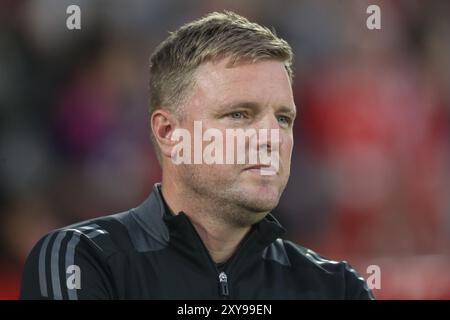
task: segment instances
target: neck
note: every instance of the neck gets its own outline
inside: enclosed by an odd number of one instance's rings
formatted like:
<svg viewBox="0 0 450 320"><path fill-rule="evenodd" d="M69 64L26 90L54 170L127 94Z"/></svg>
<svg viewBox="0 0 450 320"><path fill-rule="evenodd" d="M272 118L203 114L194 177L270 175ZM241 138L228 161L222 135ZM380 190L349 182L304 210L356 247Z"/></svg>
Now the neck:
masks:
<svg viewBox="0 0 450 320"><path fill-rule="evenodd" d="M202 199L193 199L192 196L181 190L179 186L163 176L161 188L161 191L167 204L174 213L177 214L182 211L188 216L214 262L217 263L222 263L228 260L237 249L240 243L249 231L251 227L240 227L227 224L223 221L216 218L220 208L216 208L214 204L207 203ZM215 214L211 214L214 210Z"/></svg>
<svg viewBox="0 0 450 320"><path fill-rule="evenodd" d="M238 246L250 229L250 227L240 228L234 228L217 224L213 221L208 222L204 217L200 218L196 215L189 215L190 219L214 262L219 263L226 262L233 254L237 250Z"/></svg>

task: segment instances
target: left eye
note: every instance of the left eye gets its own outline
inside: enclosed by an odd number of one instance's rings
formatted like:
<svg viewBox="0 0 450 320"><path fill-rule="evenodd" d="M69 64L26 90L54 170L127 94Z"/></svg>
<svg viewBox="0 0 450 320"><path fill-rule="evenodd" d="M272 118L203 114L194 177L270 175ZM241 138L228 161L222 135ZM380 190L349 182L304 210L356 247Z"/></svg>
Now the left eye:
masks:
<svg viewBox="0 0 450 320"><path fill-rule="evenodd" d="M290 124L290 119L288 117L284 116L278 116L278 121L281 123L288 125Z"/></svg>
<svg viewBox="0 0 450 320"><path fill-rule="evenodd" d="M228 115L233 119L240 119L244 117L243 113L241 112L234 112Z"/></svg>

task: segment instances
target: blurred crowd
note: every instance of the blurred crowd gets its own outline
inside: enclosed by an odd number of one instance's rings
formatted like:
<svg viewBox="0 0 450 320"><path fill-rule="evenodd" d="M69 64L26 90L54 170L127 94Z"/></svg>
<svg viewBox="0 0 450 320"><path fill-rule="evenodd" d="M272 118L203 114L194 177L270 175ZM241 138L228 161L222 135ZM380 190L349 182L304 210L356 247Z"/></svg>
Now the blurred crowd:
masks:
<svg viewBox="0 0 450 320"><path fill-rule="evenodd" d="M375 297L383 299L450 299L450 136L450 1L390 1L328 0L288 1L134 0L130 1L50 0L23 1L5 0L0 3L0 298L15 299L18 294L23 263L33 244L48 231L82 220L125 210L140 203L160 178L160 169L150 144L147 107L148 59L156 45L182 24L212 11L231 10L272 28L292 45L295 55L294 95L299 114L295 127L295 142L290 181L275 214L287 229L289 238L330 258L349 261L365 279L368 265L379 265L381 272L381 289L374 289ZM381 9L381 30L369 30L366 26L368 4L378 4ZM81 7L81 30L68 30L66 9L72 3Z"/></svg>

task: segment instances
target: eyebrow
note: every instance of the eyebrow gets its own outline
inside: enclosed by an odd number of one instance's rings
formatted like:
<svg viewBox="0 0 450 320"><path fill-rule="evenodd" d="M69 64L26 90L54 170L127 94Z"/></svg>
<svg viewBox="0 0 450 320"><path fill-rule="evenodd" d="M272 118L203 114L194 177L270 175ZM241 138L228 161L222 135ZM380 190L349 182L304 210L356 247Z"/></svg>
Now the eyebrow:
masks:
<svg viewBox="0 0 450 320"><path fill-rule="evenodd" d="M296 107L292 108L285 106L281 106L279 109L279 111L285 113L289 114L293 117L295 118L297 113L295 108Z"/></svg>
<svg viewBox="0 0 450 320"><path fill-rule="evenodd" d="M230 110L241 109L260 109L262 108L260 104L256 102L248 101L243 101L239 102L236 102L222 105L217 109L221 111L222 111L226 109ZM280 112L284 113L289 114L293 117L297 116L296 115L296 107L292 108L284 105L279 107L277 111Z"/></svg>

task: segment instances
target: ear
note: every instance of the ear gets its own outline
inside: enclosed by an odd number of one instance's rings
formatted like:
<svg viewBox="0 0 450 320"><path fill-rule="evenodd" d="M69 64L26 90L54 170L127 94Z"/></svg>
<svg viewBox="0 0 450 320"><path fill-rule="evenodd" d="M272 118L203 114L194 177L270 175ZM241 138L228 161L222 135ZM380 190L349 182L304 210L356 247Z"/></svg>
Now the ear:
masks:
<svg viewBox="0 0 450 320"><path fill-rule="evenodd" d="M179 126L179 122L176 116L169 111L162 109L158 109L152 113L150 120L151 128L154 136L158 144L161 151L162 156L170 157L173 146L178 142L171 139L174 130Z"/></svg>

